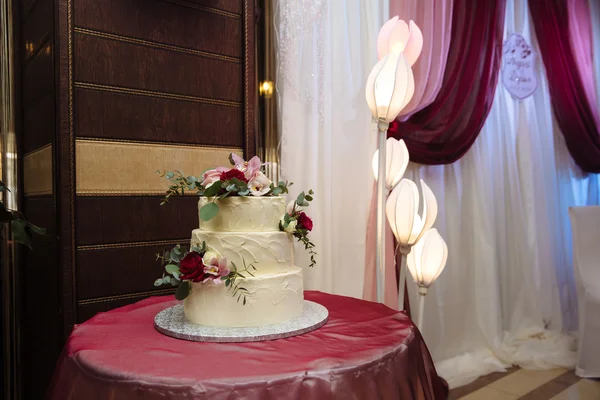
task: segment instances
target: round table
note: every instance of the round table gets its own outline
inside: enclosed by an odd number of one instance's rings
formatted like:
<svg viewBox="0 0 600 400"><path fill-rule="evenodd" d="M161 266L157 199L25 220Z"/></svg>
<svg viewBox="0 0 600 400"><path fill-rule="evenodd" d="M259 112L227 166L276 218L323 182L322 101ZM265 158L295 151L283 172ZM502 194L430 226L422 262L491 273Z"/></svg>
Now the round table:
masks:
<svg viewBox="0 0 600 400"><path fill-rule="evenodd" d="M446 399L448 391L447 385L436 373L432 360L420 334L408 317L383 305L362 300L307 290L304 298L325 305L330 312L327 324L316 331L290 338L250 343L200 343L171 338L156 331L153 325L154 316L160 311L177 303L172 296L151 298L101 314L74 328L60 359L48 394L50 399L118 400L123 399L320 399Z"/></svg>

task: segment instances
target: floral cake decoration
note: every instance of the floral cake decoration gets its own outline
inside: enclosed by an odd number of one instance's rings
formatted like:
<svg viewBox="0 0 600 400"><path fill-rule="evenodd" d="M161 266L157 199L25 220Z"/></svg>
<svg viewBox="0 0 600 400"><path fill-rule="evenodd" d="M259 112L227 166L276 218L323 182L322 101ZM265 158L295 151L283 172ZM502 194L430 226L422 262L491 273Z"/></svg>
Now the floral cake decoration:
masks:
<svg viewBox="0 0 600 400"><path fill-rule="evenodd" d="M232 152L228 158L232 167L219 167L205 171L200 178L193 176L186 176L180 171L157 172L162 176L169 180L170 184L161 205L166 204L172 196L183 195L187 192L195 192L200 196L214 199L200 208L199 215L202 220L207 221L215 217L220 210L216 201L232 196L279 196L289 193L288 189L294 183L280 180L277 185L268 178L264 172L264 164L256 155L247 161ZM179 245L162 255L158 254L157 259L162 261L166 272L163 276L155 281L155 286L168 285L178 286L176 298L181 300L188 296L191 290L190 282L200 282L210 284L224 284L232 290L232 295L245 304L248 292L236 279L251 276L255 266L244 264L244 268L240 269L233 263L229 266L226 258L207 248L204 242L201 247L195 247L185 250ZM307 193L302 192L293 200L288 203L286 210L279 223L279 230L292 234L310 254L310 267L316 265L314 245L308 236L313 228L313 221L304 211L313 199L314 191L310 189Z"/></svg>

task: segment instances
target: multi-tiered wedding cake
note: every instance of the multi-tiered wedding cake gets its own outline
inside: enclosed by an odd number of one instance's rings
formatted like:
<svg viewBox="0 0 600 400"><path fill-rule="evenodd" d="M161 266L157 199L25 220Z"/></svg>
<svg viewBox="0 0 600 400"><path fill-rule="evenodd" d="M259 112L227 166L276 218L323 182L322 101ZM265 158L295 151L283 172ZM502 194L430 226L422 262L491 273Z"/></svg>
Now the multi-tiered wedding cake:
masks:
<svg viewBox="0 0 600 400"><path fill-rule="evenodd" d="M176 297L184 300L185 317L188 321L205 326L220 327L257 327L285 322L303 313L303 278L302 269L294 264L293 236L301 241L311 253L311 267L314 263L313 244L306 238L312 227L312 222L302 210L312 199L312 192L303 193L286 205L285 195L289 184L281 181L276 187L262 172L260 160L255 157L247 162L232 154L230 158L233 168L218 168L205 172L201 179L167 172L167 177L172 184L167 195L180 194L185 190L198 190L200 195L199 206L199 229L193 229L190 250L185 251L179 246L159 257L166 263L166 274L154 283L179 285Z"/></svg>

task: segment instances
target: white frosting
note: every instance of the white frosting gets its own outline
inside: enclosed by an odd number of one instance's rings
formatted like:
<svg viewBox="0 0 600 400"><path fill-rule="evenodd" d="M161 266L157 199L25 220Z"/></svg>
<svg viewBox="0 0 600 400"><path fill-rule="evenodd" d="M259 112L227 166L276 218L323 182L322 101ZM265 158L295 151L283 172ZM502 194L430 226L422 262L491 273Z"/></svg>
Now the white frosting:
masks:
<svg viewBox="0 0 600 400"><path fill-rule="evenodd" d="M191 293L184 301L184 309L186 318L191 322L207 326L226 327L249 327L269 325L286 321L300 315L303 311L303 283L302 268L294 267L285 272L273 274L267 274L235 280L241 286L248 290L246 297L246 304L243 306L243 298L239 301L232 296L232 290L223 284L215 284L211 282L201 283L193 283Z"/></svg>
<svg viewBox="0 0 600 400"><path fill-rule="evenodd" d="M234 196L219 200L214 200L214 198L200 197L199 204L199 209L209 202L215 201L219 207L219 211L215 217L208 221L204 221L200 219L200 230L206 231L223 232L279 232L279 220L284 216L286 207L286 200L284 196L268 196L264 197L246 196Z"/></svg>
<svg viewBox="0 0 600 400"><path fill-rule="evenodd" d="M209 249L218 252L221 256L226 257L229 263L233 262L239 269L244 269L244 260L247 265L253 263L257 274L282 272L294 266L293 239L291 234L284 232L214 232L195 229L192 233L191 245L200 247L204 240Z"/></svg>

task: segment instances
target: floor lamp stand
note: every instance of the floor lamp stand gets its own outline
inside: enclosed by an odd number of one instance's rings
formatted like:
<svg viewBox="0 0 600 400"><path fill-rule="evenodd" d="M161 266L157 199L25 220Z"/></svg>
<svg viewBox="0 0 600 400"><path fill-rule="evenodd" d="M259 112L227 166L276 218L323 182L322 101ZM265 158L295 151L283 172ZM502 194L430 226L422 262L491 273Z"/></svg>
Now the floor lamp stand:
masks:
<svg viewBox="0 0 600 400"><path fill-rule="evenodd" d="M407 257L410 252L411 248L410 246L406 246L400 245L399 250L401 254L401 262L399 271L398 290L398 310L403 312L404 308L405 286L407 267Z"/></svg>
<svg viewBox="0 0 600 400"><path fill-rule="evenodd" d="M417 326L422 335L423 331L423 320L424 312L425 298L428 289L425 287L421 286L418 290L419 295L419 310Z"/></svg>
<svg viewBox="0 0 600 400"><path fill-rule="evenodd" d="M385 273L385 195L386 173L386 148L387 130L390 124L382 120L378 120L378 163L377 196L377 209L376 260L376 277L377 299L378 303L384 303Z"/></svg>

